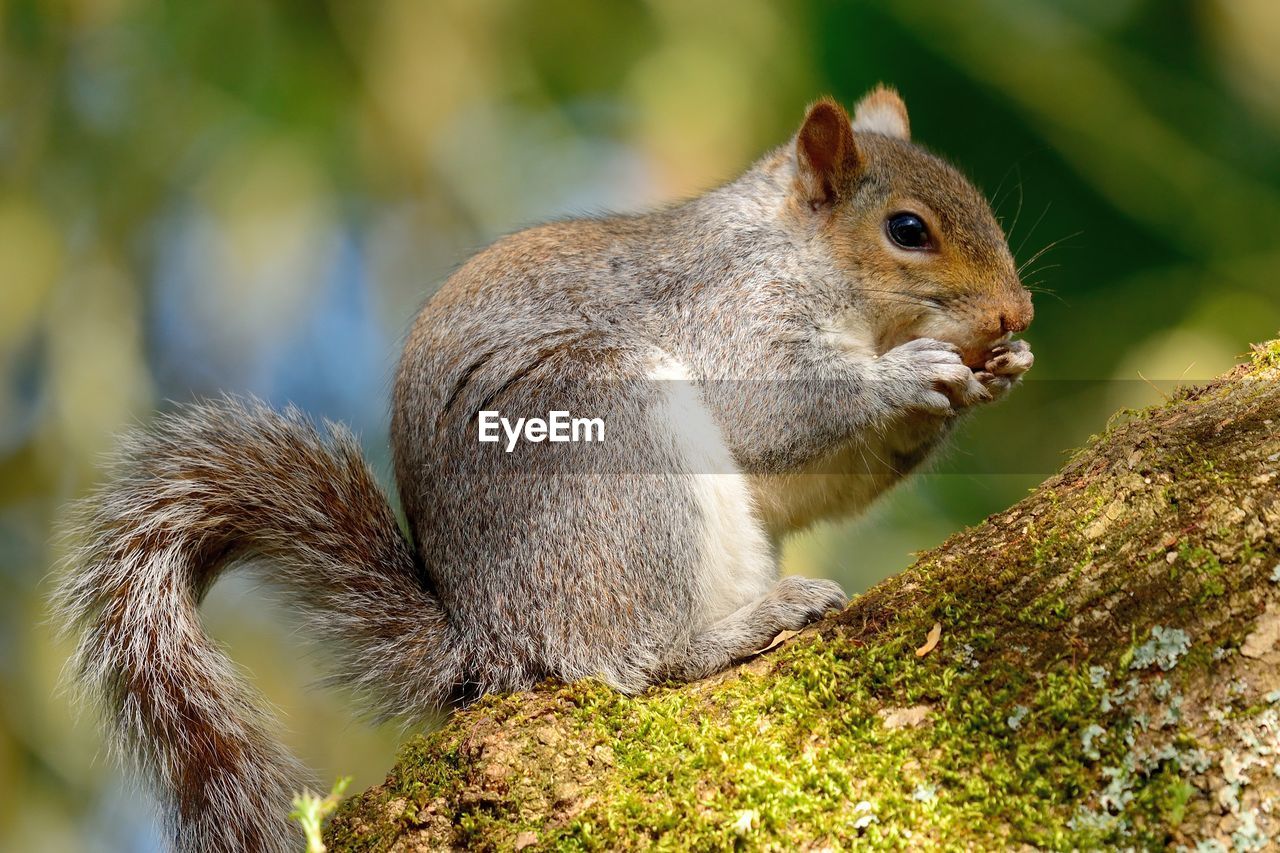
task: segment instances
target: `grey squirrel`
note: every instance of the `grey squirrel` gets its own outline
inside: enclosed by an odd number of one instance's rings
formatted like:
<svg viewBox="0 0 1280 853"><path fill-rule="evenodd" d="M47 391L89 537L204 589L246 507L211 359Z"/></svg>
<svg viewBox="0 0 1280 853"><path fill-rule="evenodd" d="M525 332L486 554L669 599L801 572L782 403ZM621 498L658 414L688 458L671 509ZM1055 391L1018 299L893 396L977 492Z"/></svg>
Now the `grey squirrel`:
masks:
<svg viewBox="0 0 1280 853"><path fill-rule="evenodd" d="M318 429L299 413L232 399L188 406L125 440L105 486L82 505L73 528L82 540L54 596L58 620L79 642L72 671L104 712L112 746L159 798L170 843L180 851L288 850L298 842L285 814L306 773L277 741L273 720L200 624L197 605L223 571L244 565L289 594L310 627L336 651L336 680L359 691L377 717L420 719L493 691L524 690L542 679L598 678L626 693L716 672L847 601L833 581L777 576L779 541L816 520L857 512L922 462L963 412L1005 394L1032 364L1030 348L1010 336L1028 327L1033 310L999 226L981 194L950 166L911 143L906 108L894 91L880 87L859 102L853 117L829 98L811 105L797 134L732 182L678 206L643 215L567 220L505 236L464 264L425 305L409 337L396 376L391 433L397 482L413 540L407 541L351 434L336 424ZM567 408L606 420L608 433L599 445L502 447L476 441L479 410L543 412Z"/></svg>

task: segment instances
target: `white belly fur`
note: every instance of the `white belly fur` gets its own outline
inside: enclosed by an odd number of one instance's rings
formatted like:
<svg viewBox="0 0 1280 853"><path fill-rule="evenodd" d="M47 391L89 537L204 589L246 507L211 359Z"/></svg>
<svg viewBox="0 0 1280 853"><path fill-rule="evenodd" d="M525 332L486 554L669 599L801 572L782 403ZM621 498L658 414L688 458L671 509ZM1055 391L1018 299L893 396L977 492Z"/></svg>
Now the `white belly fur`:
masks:
<svg viewBox="0 0 1280 853"><path fill-rule="evenodd" d="M663 381L666 407L657 415L663 419L693 474L688 475L689 485L701 510L702 534L701 556L696 575L701 608L694 629L705 627L744 605L765 595L777 581L777 554L759 519L747 478L737 469L719 428L701 400L701 396L684 365L664 352L658 351L648 375L651 380Z"/></svg>

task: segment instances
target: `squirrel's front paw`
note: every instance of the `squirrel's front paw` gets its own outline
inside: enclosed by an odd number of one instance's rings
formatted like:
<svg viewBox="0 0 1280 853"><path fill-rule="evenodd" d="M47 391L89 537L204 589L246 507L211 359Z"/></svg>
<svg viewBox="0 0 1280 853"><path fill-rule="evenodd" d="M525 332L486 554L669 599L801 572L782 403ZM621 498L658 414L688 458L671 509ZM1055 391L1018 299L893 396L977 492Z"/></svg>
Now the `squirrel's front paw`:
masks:
<svg viewBox="0 0 1280 853"><path fill-rule="evenodd" d="M992 399L1001 397L1020 381L1022 375L1034 365L1034 355L1026 341L1015 340L993 348L983 369L974 374L978 381L990 392Z"/></svg>
<svg viewBox="0 0 1280 853"><path fill-rule="evenodd" d="M943 417L954 414L959 410L991 398L991 394L963 362L960 348L929 337L913 340L894 348L881 357L881 365L895 395L900 397L900 404L904 407Z"/></svg>

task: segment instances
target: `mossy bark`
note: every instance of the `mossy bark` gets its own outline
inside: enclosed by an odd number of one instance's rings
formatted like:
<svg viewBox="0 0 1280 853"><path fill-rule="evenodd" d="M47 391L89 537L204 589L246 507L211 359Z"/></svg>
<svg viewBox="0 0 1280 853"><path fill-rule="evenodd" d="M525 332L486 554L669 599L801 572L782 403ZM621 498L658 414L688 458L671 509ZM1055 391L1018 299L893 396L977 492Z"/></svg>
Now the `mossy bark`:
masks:
<svg viewBox="0 0 1280 853"><path fill-rule="evenodd" d="M846 610L728 672L699 683L661 687L631 699L589 682L488 699L451 717L439 731L410 740L386 782L345 803L326 832L331 850L658 848L836 849L861 845L918 848L1180 846L1215 840L1226 848L1252 849L1280 836L1280 712L1280 342L1256 348L1252 363L1154 409L1123 414L1026 500L922 556L913 567L858 597ZM916 655L937 623L941 640L924 655Z"/></svg>

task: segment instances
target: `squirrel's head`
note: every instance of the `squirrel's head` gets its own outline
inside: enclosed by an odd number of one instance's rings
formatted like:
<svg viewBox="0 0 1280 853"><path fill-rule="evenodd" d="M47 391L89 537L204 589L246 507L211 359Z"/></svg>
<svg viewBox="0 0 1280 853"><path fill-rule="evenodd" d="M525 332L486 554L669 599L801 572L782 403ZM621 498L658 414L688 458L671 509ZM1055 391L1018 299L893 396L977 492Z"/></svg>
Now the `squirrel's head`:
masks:
<svg viewBox="0 0 1280 853"><path fill-rule="evenodd" d="M838 269L857 293L878 353L920 336L938 338L962 347L966 363L976 367L994 344L1028 327L1033 315L1030 293L1023 287L1005 237L982 194L954 168L910 142L908 115L904 104L895 91L879 86L858 103L853 118L834 100L822 99L810 107L794 144L794 214L818 231Z"/></svg>

